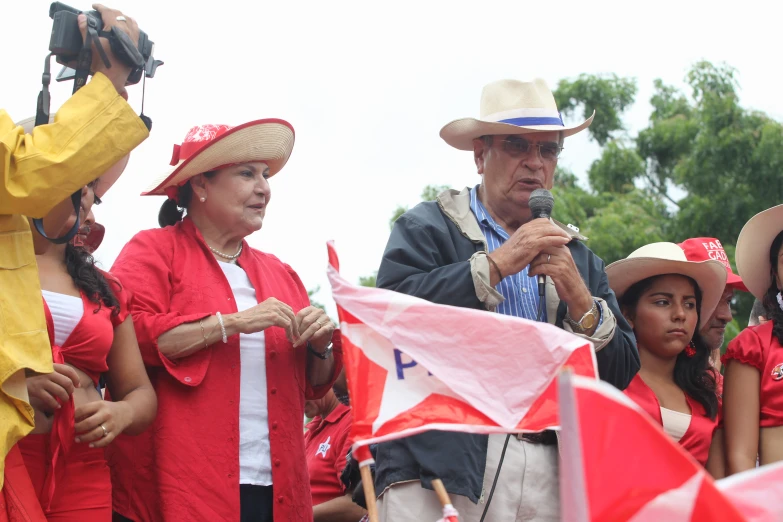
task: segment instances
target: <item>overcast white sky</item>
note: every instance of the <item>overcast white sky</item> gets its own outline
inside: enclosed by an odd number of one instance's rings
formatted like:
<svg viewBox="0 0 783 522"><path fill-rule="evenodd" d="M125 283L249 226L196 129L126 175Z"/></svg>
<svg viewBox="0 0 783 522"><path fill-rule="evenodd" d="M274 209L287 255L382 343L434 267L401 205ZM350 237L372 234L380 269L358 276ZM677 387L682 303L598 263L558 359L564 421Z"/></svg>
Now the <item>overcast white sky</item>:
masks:
<svg viewBox="0 0 783 522"><path fill-rule="evenodd" d="M251 246L273 253L295 267L307 287L322 286L317 298L334 310L325 273L327 239L335 240L344 276L353 281L377 269L388 235L388 219L398 204L414 205L426 184L447 184L458 188L479 182L470 153L453 150L437 136L442 125L459 117L478 116L480 91L485 84L502 78L529 79L542 76L553 88L559 79L586 73L613 73L638 79L637 104L626 114L631 136L646 125L654 78L680 86L689 66L701 59L728 63L739 69L742 103L783 120L780 24L783 14L781 2L651 1L477 1L315 2L229 1L205 3L140 0L104 1L134 17L155 43L155 56L166 63L147 85L146 113L154 119L153 135L134 152L126 172L94 211L108 233L96 257L108 269L125 243L139 230L157 226L157 212L163 198L137 196L168 165L173 143L180 143L190 126L203 123L239 124L259 118L276 117L291 121L296 131L296 144L289 164L272 181L272 198L263 229L249 238ZM0 103L16 121L33 115L51 28L47 1L5 2L0 45L4 52ZM560 162L582 178L599 149L583 134L567 140ZM72 83L54 85L53 111L68 98ZM140 108L141 86L130 89L133 107ZM90 8L86 1L73 7Z"/></svg>

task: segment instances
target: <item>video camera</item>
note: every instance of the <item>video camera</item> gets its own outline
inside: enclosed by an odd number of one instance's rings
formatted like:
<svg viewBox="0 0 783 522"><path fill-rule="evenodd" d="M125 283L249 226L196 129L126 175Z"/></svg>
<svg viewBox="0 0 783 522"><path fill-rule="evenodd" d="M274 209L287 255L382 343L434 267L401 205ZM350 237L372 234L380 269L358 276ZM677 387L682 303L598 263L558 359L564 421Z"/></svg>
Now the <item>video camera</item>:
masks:
<svg viewBox="0 0 783 522"><path fill-rule="evenodd" d="M153 58L154 44L145 32L139 31L139 40L135 44L126 33L113 26L110 31L103 31L104 25L101 15L98 11L80 11L59 2L53 2L50 7L49 15L53 20L53 24L49 46L49 54L46 58L42 80L42 88L39 94L35 122L35 126L48 124L50 119L50 57L55 56L57 62L65 66L57 77L57 81L74 80L73 93L86 84L88 76L92 74L92 52L93 46L108 69L111 64L106 52L100 42L100 38L106 38L110 43L112 54L133 70L126 81L126 85L133 85L145 78L152 78L162 62ZM69 231L63 237L51 238L46 235L42 219L33 219L33 225L43 237L56 244L66 243L74 237L80 226L79 212L80 208L81 191L76 191L71 198L77 218ZM87 33L84 41L78 26L78 17L81 13L87 17ZM144 94L142 94L142 110L139 116L147 128L151 130L152 120L144 114Z"/></svg>
<svg viewBox="0 0 783 522"><path fill-rule="evenodd" d="M77 60L83 47L82 35L79 30L77 18L79 14L86 14L88 28L94 29L99 36L107 38L111 44L111 49L115 56L129 66L134 68L127 81L127 85L133 85L139 82L144 74L148 78L154 77L155 71L163 62L154 59L152 55L154 50L154 44L145 32L140 31L137 45L133 43L126 33L114 27L108 32L103 31L104 24L98 11L81 11L59 2L53 2L50 7L49 16L54 20L49 47L50 52L56 57L57 62L63 65L67 65ZM73 78L73 70L70 74L60 74L57 79L61 81Z"/></svg>

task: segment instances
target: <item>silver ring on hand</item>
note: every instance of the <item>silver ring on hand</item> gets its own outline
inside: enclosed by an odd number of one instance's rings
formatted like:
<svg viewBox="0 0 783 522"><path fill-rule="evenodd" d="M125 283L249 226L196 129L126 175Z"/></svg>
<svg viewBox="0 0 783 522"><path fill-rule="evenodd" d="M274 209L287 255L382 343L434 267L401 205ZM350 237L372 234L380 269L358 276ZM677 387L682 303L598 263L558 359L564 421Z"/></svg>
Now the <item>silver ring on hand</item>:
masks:
<svg viewBox="0 0 783 522"><path fill-rule="evenodd" d="M127 20L125 16L124 16L121 15L116 17L116 21L122 22L126 22Z"/></svg>
<svg viewBox="0 0 783 522"><path fill-rule="evenodd" d="M547 261L547 263L550 263L551 258L551 254L548 254Z"/></svg>
<svg viewBox="0 0 783 522"><path fill-rule="evenodd" d="M103 437L106 437L108 434L108 432L103 424L101 424L100 427L102 428L103 432Z"/></svg>

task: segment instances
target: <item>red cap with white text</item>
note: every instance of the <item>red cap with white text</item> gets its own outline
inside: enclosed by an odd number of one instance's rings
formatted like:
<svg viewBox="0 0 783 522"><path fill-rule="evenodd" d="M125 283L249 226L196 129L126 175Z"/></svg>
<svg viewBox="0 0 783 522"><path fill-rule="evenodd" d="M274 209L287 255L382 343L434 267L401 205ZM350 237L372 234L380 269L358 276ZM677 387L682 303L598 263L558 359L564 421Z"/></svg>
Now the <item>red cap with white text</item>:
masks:
<svg viewBox="0 0 783 522"><path fill-rule="evenodd" d="M728 273L727 286L737 290L749 292L739 276L733 273L730 263L721 242L715 238L701 237L703 238L691 238L679 244L686 256L687 260L696 262L710 260L710 259L720 261L725 267Z"/></svg>

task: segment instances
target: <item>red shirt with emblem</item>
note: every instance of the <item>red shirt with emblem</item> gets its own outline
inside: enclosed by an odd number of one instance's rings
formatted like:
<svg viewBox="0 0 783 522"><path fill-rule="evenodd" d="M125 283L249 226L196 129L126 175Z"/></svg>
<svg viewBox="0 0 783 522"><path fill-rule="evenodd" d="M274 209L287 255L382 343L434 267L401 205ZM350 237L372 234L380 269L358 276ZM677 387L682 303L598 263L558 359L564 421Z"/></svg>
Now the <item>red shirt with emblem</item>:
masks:
<svg viewBox="0 0 783 522"><path fill-rule="evenodd" d="M326 418L316 417L306 426L307 430L305 437L305 451L310 480L313 505L317 505L341 496L346 493L346 489L339 477L346 465L346 457L350 448L350 442L349 438L352 421L352 416L349 407L339 404Z"/></svg>
<svg viewBox="0 0 783 522"><path fill-rule="evenodd" d="M179 325L208 317L218 311L226 315L238 312L233 293L221 269L191 219L187 218L174 226L140 232L123 248L112 269L133 296L129 305L142 355L158 397L158 415L152 427L139 436L120 436L106 449L112 476L114 510L135 522L204 521L240 521L239 434L240 364L239 334L229 337L227 343L218 342L187 357L172 361L159 352L157 337ZM323 397L343 366L338 332L334 336L335 370L329 382L314 389L306 378L307 347L293 348L281 327L271 327L264 330L269 433L271 451L275 522L310 522L313 518L302 431L305 399ZM238 261L254 287L259 303L272 296L291 306L295 313L310 304L306 291L295 271L275 257L252 249L245 241Z"/></svg>
<svg viewBox="0 0 783 522"><path fill-rule="evenodd" d="M719 396L719 409L715 419L708 417L702 404L685 394L686 399L691 411L691 420L687 430L678 442L685 449L703 466L706 465L713 436L721 421L721 402ZM660 404L652 389L643 381L641 377L637 374L626 389L624 393L645 410L657 422L663 426Z"/></svg>
<svg viewBox="0 0 783 522"><path fill-rule="evenodd" d="M783 349L773 334L773 321L761 325L747 328L731 341L722 359L723 363L733 359L756 368L760 371L760 427L773 427L783 425Z"/></svg>

